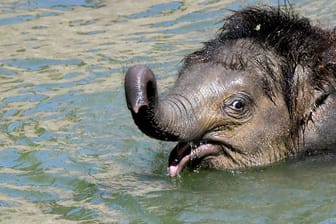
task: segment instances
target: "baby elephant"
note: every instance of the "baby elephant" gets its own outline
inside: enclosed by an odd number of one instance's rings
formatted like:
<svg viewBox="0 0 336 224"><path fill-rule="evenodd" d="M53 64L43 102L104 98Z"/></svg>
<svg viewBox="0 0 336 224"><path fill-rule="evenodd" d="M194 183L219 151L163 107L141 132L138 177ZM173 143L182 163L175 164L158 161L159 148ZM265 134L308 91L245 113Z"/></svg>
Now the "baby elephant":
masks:
<svg viewBox="0 0 336 224"><path fill-rule="evenodd" d="M143 65L136 65L128 69L125 79L125 89L127 104L139 129L147 135L160 140L178 142L169 157L169 176L177 176L186 167L194 168L207 167L222 169L239 169L258 166L263 166L301 154L336 150L336 32L312 26L307 18L300 17L288 9L283 9L261 6L237 11L224 20L224 24L216 38L205 43L204 47L185 57L182 69L178 73L177 80L165 98L159 100L155 76L149 68Z"/></svg>

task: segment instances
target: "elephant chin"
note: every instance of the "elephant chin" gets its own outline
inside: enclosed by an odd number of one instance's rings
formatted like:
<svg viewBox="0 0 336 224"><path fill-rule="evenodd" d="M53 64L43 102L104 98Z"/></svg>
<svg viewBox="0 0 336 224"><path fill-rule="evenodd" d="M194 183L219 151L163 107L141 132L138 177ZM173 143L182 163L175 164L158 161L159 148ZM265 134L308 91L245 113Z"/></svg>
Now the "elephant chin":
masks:
<svg viewBox="0 0 336 224"><path fill-rule="evenodd" d="M190 143L179 142L171 152L169 158L168 171L168 175L172 177L178 176L184 168L188 166L192 168L196 168L200 164L203 159L209 156L217 154L221 151L221 147L219 145L205 141L198 142L188 142Z"/></svg>

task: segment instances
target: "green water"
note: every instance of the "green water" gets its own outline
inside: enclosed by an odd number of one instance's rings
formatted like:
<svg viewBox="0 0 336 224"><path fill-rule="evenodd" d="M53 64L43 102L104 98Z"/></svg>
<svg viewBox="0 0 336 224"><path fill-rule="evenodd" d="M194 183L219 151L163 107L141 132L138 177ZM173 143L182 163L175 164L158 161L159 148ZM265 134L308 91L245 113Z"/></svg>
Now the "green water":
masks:
<svg viewBox="0 0 336 224"><path fill-rule="evenodd" d="M180 179L167 178L166 166L169 152L174 145L149 139L137 130L126 107L123 90L123 76L128 66L139 63L147 64L157 73L160 92L164 93L172 84L183 57L201 46L200 42L210 39L221 25L221 19L230 13L228 9L238 9L258 1L161 1L37 0L23 1L5 0L0 3L0 212L0 223L318 223L323 224L336 223L336 167L335 158L312 158L280 164L261 169L234 173L210 170L202 170L197 173L185 171ZM330 29L336 23L336 1L290 1L300 13L311 18L314 23ZM262 1L276 6L279 1Z"/></svg>

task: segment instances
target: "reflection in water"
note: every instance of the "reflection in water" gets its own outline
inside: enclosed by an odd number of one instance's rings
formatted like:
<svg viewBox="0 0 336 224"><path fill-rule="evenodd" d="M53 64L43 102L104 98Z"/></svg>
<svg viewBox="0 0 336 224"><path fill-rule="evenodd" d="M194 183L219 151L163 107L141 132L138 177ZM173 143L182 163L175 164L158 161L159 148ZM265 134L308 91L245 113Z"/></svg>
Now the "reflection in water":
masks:
<svg viewBox="0 0 336 224"><path fill-rule="evenodd" d="M166 176L167 149L171 148L171 144L151 140L141 134L134 125L126 108L122 84L124 73L128 66L137 63L148 64L158 75L158 81L164 92L172 84L181 59L188 53L200 47L200 43L213 37L224 15L256 1L122 1L69 1L37 0L25 1L7 0L0 3L0 24L1 28L0 53L0 202L0 222L35 223L121 222L146 223L269 223L279 219L285 222L335 223L336 211L335 181L336 168L332 159L324 158L317 161L311 159L243 173L233 173L213 171L201 171L197 174L185 173L182 179L172 180ZM330 3L325 7L324 1L296 1L295 8L325 27L332 27L336 20L335 15L336 3ZM264 2L276 5L278 0Z"/></svg>

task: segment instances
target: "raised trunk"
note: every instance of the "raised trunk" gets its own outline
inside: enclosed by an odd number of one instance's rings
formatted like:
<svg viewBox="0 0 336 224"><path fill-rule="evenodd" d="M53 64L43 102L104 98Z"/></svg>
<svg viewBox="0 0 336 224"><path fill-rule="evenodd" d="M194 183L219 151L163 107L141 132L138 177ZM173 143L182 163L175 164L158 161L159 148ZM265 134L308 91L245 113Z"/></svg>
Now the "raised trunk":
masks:
<svg viewBox="0 0 336 224"><path fill-rule="evenodd" d="M153 72L147 66L141 65L137 65L128 69L125 78L125 92L127 105L132 114L134 121L141 131L153 138L168 141L176 141L179 139L181 128L175 125L178 124L178 116L169 101L161 102L159 101L155 76Z"/></svg>

